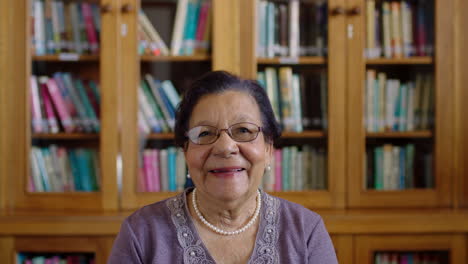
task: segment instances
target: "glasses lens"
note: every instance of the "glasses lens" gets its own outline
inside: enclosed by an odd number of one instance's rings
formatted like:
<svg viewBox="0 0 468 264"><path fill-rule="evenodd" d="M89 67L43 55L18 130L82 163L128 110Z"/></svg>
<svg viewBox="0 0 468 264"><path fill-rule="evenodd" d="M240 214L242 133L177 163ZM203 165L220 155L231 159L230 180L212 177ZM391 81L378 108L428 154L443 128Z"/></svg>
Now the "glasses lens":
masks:
<svg viewBox="0 0 468 264"><path fill-rule="evenodd" d="M235 141L241 142L245 142L254 140L257 136L259 132L259 127L254 124L250 123L239 123L232 126L231 126L230 130L232 137Z"/></svg>
<svg viewBox="0 0 468 264"><path fill-rule="evenodd" d="M193 128L188 131L187 135L192 142L196 144L201 144L201 145L205 144L209 144L215 141L217 137L217 128L209 126L198 126Z"/></svg>

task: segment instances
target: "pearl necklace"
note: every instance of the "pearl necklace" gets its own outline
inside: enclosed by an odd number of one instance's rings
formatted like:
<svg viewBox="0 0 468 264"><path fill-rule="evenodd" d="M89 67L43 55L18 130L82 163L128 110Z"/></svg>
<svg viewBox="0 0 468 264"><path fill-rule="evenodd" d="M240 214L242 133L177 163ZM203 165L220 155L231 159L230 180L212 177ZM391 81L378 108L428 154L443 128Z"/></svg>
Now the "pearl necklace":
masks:
<svg viewBox="0 0 468 264"><path fill-rule="evenodd" d="M241 233L248 229L250 227L251 227L258 217L260 212L261 204L261 194L259 190L257 190L257 206L253 216L251 220L244 226L234 231L226 231L219 228L210 223L203 217L198 208L196 200L196 188L195 188L192 193L192 204L197 215L200 220L209 228L213 231L219 234L224 235L236 235Z"/></svg>

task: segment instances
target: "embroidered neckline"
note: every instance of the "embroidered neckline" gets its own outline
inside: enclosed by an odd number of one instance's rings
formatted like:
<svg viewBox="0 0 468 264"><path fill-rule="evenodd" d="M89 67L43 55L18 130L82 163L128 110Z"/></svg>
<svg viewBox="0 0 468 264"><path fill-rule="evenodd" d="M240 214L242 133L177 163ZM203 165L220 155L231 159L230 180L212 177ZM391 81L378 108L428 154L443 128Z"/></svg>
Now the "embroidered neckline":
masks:
<svg viewBox="0 0 468 264"><path fill-rule="evenodd" d="M188 213L188 208L186 202L186 195L190 189L188 189L174 197L167 200L166 205L171 213L171 219L176 228L178 241L183 250L183 258L185 264L193 264L198 263L215 264L215 263L200 238ZM260 225L257 234L256 241L252 255L249 262L253 264L270 263L274 264L279 263L279 253L277 248L277 244L279 235L279 219L280 215L278 211L280 202L278 198L269 195L261 190L262 202L264 205L260 213Z"/></svg>

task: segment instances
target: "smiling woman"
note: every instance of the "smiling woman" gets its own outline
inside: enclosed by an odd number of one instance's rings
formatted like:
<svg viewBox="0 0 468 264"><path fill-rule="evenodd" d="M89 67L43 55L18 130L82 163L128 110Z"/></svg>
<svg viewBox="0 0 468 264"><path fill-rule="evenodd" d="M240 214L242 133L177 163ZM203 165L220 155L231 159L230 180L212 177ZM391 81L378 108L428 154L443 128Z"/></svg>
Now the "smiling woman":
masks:
<svg viewBox="0 0 468 264"><path fill-rule="evenodd" d="M276 121L268 98L262 87L254 81L242 79L224 71L217 71L206 74L192 84L185 94L177 110L175 132L176 144L183 149L190 174L195 186L172 198L142 208L125 220L113 248L109 263L331 263L338 263L332 243L320 216L302 206L271 196L259 189L264 172L270 169L274 142L282 133Z"/></svg>

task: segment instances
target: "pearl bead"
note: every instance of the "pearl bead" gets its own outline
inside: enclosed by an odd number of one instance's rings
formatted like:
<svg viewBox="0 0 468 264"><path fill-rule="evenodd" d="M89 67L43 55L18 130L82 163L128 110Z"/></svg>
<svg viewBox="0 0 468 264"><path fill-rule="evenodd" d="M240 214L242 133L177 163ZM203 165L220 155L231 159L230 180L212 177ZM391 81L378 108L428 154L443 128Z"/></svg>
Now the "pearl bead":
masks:
<svg viewBox="0 0 468 264"><path fill-rule="evenodd" d="M195 188L192 193L192 204L197 215L201 222L203 223L209 228L215 232L222 235L235 235L239 234L243 232L251 226L252 226L254 222L255 222L259 215L261 206L261 194L259 190L257 190L257 206L253 216L251 220L243 227L237 230L233 231L226 231L214 226L206 220L200 212L197 205L196 200L196 188Z"/></svg>

